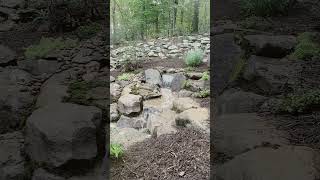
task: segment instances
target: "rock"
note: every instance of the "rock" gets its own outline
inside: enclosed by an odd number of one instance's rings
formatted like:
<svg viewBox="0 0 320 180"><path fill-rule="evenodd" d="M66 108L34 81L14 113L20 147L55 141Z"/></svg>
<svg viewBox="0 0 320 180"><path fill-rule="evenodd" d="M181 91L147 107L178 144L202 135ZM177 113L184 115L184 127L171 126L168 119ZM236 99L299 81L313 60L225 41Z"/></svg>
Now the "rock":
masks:
<svg viewBox="0 0 320 180"><path fill-rule="evenodd" d="M88 93L88 98L92 100L98 100L109 99L109 94L108 96L109 90L109 88L107 87L98 86L98 87L91 88Z"/></svg>
<svg viewBox="0 0 320 180"><path fill-rule="evenodd" d="M186 76L190 79L197 80L201 79L203 74L199 72L189 72L191 73L187 73Z"/></svg>
<svg viewBox="0 0 320 180"><path fill-rule="evenodd" d="M23 150L24 146L24 138L22 133L17 131L16 132L5 134L0 135L0 179L3 180L21 180L26 178L25 160L22 155L21 152Z"/></svg>
<svg viewBox="0 0 320 180"><path fill-rule="evenodd" d="M70 76L70 74L71 72L67 70L60 73L54 75L50 78L43 84L41 88L40 93L37 99L36 106L37 108L46 106L47 105L52 104L59 103L63 102L64 98L68 96L68 91L67 93L68 88L64 83Z"/></svg>
<svg viewBox="0 0 320 180"><path fill-rule="evenodd" d="M0 66L14 65L15 63L15 61L17 57L16 53L7 47L0 44Z"/></svg>
<svg viewBox="0 0 320 180"><path fill-rule="evenodd" d="M223 89L227 87L230 81L230 78L236 67L236 66L241 59L241 56L242 52L240 46L238 45L234 42L234 38L235 38L233 34L223 34L219 35L213 36L212 42L213 41L215 45L212 48L213 52L213 58L214 60L212 70L213 75L213 79L212 84L213 82L212 92L215 96L219 95L223 90Z"/></svg>
<svg viewBox="0 0 320 180"><path fill-rule="evenodd" d="M93 57L95 56L91 56L92 52L92 50L90 49L82 49L84 50L80 50L78 54L74 55L76 56L72 59L72 62L80 64L86 64L92 61L96 60L97 59Z"/></svg>
<svg viewBox="0 0 320 180"><path fill-rule="evenodd" d="M120 97L118 101L118 109L121 114L129 115L135 113L139 113L141 111L142 107L142 97L139 95L128 94Z"/></svg>
<svg viewBox="0 0 320 180"><path fill-rule="evenodd" d="M35 170L32 177L32 180L66 180L65 178L52 174L41 168L40 168L36 170Z"/></svg>
<svg viewBox="0 0 320 180"><path fill-rule="evenodd" d="M82 79L86 82L91 82L95 80L97 78L98 74L97 72L90 72L92 73L87 73L82 76Z"/></svg>
<svg viewBox="0 0 320 180"><path fill-rule="evenodd" d="M165 110L161 112L157 112L156 110L151 111L149 107L148 109L144 109L144 115L146 119L146 124L147 128L152 135L159 136L165 134L173 134L177 131L174 126L175 124L175 118L176 114L174 111L170 110Z"/></svg>
<svg viewBox="0 0 320 180"><path fill-rule="evenodd" d="M26 122L26 133L25 137L26 145L26 152L32 161L42 164L46 167L51 168L58 168L68 164L76 163L80 166L96 159L100 153L104 151L101 147L104 147L104 141L102 141L105 135L103 133L101 128L102 118L102 113L100 109L92 106L84 106L66 103L56 103L58 104L49 105L35 110Z"/></svg>
<svg viewBox="0 0 320 180"><path fill-rule="evenodd" d="M251 56L248 61L247 65L244 70L243 77L246 80L250 82L255 89L257 89L258 93L267 94L277 94L282 93L287 90L290 91L297 82L298 78L298 72L300 72L300 68L291 62L289 61L277 59L261 57L257 56Z"/></svg>
<svg viewBox="0 0 320 180"><path fill-rule="evenodd" d="M160 89L157 85L145 83L136 83L135 85L131 86L130 93L137 95L141 95L143 98L143 100L146 100L159 97L161 96Z"/></svg>
<svg viewBox="0 0 320 180"><path fill-rule="evenodd" d="M117 143L122 144L125 150L129 148L132 145L138 142L141 142L150 137L151 136L145 133L144 133L132 128L118 128L114 125L112 124L110 124L110 142L113 143Z"/></svg>
<svg viewBox="0 0 320 180"><path fill-rule="evenodd" d="M216 101L217 109L217 115L223 114L242 113L247 113L256 112L260 109L259 108L267 98L263 96L255 94L251 92L246 92L239 90L234 89L230 89L230 90L225 91L222 95L218 97Z"/></svg>
<svg viewBox="0 0 320 180"><path fill-rule="evenodd" d="M118 111L117 108L117 103L114 103L110 104L110 120L113 121L117 121L118 120L120 116Z"/></svg>
<svg viewBox="0 0 320 180"><path fill-rule="evenodd" d="M178 112L182 112L189 109L193 108L197 108L201 106L191 98L189 97L185 97L183 98L178 98L173 101L173 109Z"/></svg>
<svg viewBox="0 0 320 180"><path fill-rule="evenodd" d="M179 91L178 96L179 97L188 97L192 96L193 92L183 89L184 90Z"/></svg>
<svg viewBox="0 0 320 180"><path fill-rule="evenodd" d="M194 92L197 92L205 89L205 81L203 80L191 80L189 81L190 83L190 87L188 87L186 88Z"/></svg>
<svg viewBox="0 0 320 180"><path fill-rule="evenodd" d="M178 47L174 45L172 45L168 47L168 50L176 50Z"/></svg>
<svg viewBox="0 0 320 180"><path fill-rule="evenodd" d="M110 86L110 93L112 101L113 102L117 101L121 94L121 86L119 84L115 83L111 83Z"/></svg>
<svg viewBox="0 0 320 180"><path fill-rule="evenodd" d="M25 1L23 0L12 0L8 1L0 1L0 6L11 8L23 8L25 5Z"/></svg>
<svg viewBox="0 0 320 180"><path fill-rule="evenodd" d="M209 114L208 109L204 108L198 108L196 109L192 108L184 111L176 116L175 121L177 126L187 126L187 124L189 124L194 127L201 128L201 129L209 131Z"/></svg>
<svg viewBox="0 0 320 180"><path fill-rule="evenodd" d="M158 57L158 53L157 55L156 53L152 51L148 53L148 56L151 57Z"/></svg>
<svg viewBox="0 0 320 180"><path fill-rule="evenodd" d="M1 83L0 90L0 134L8 132L8 131L17 129L23 122L28 114L30 113L33 102L35 98L31 93L31 91L25 86L31 82L31 76L27 72L17 69L11 69L7 68L0 72L0 85Z"/></svg>
<svg viewBox="0 0 320 180"><path fill-rule="evenodd" d="M54 73L61 67L61 63L58 62L58 61L39 59L36 60L34 59L30 60L22 60L17 62L19 68L27 71L34 75L41 75L43 74L50 75Z"/></svg>
<svg viewBox="0 0 320 180"><path fill-rule="evenodd" d="M146 70L145 71L145 81L150 84L160 85L161 86L162 84L162 80L161 75L159 71L154 69L148 69Z"/></svg>
<svg viewBox="0 0 320 180"><path fill-rule="evenodd" d="M243 113L239 114L231 114L219 116L215 119L213 131L214 136L213 143L214 143L216 152L221 152L229 156L235 156L240 154L257 146L263 145L265 143L269 143L272 145L282 145L288 143L285 133L278 130L256 114L254 113Z"/></svg>
<svg viewBox="0 0 320 180"><path fill-rule="evenodd" d="M175 92L180 91L184 86L185 80L186 82L186 77L182 74L184 73L177 73L173 75L175 76L174 77L171 83L171 90Z"/></svg>
<svg viewBox="0 0 320 180"><path fill-rule="evenodd" d="M16 25L13 21L7 20L9 21L1 22L0 27L0 32L6 32L12 30L15 26Z"/></svg>
<svg viewBox="0 0 320 180"><path fill-rule="evenodd" d="M146 123L144 119L140 117L130 117L132 118L123 115L122 114L120 118L117 122L117 127L120 128L128 128L141 129L146 127Z"/></svg>
<svg viewBox="0 0 320 180"><path fill-rule="evenodd" d="M110 76L110 82L115 82L115 78L112 76Z"/></svg>
<svg viewBox="0 0 320 180"><path fill-rule="evenodd" d="M163 74L162 77L162 83L163 81L162 86L166 88L170 88L173 80L174 79L174 75L168 74Z"/></svg>
<svg viewBox="0 0 320 180"><path fill-rule="evenodd" d="M287 55L293 50L297 43L296 37L289 35L279 35L275 36L265 35L248 35L243 38L249 42L249 46L253 47L256 55L261 56L275 58L281 58Z"/></svg>
<svg viewBox="0 0 320 180"><path fill-rule="evenodd" d="M312 180L320 178L319 170L319 152L310 148L301 146L286 146L275 149L269 148L259 148L240 155L236 157L232 160L224 164L217 170L216 175L216 179L227 180L243 179L258 180L303 180Z"/></svg>

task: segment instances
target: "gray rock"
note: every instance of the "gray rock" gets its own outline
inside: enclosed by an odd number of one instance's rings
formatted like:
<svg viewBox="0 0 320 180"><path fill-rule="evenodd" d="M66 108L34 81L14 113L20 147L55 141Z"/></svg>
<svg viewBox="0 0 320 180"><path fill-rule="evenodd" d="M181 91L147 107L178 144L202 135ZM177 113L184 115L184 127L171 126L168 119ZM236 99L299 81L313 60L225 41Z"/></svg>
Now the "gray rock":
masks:
<svg viewBox="0 0 320 180"><path fill-rule="evenodd" d="M0 134L5 133L11 130L19 127L31 110L31 107L35 98L31 93L30 89L25 86L31 82L31 78L29 74L24 71L16 69L5 69L2 71L0 71L0 85L1 83L0 90Z"/></svg>
<svg viewBox="0 0 320 180"><path fill-rule="evenodd" d="M173 104L173 110L174 110L178 112L182 112L189 109L193 108L197 108L200 107L199 103L198 103L191 98L189 97L182 97L184 98L180 98L174 99Z"/></svg>
<svg viewBox="0 0 320 180"><path fill-rule="evenodd" d="M254 48L255 50L256 55L261 56L275 58L281 58L287 55L293 50L297 43L296 37L288 35L280 35L276 36L264 35L248 35L243 38L248 41L250 46Z"/></svg>
<svg viewBox="0 0 320 180"><path fill-rule="evenodd" d="M246 92L239 90L234 89L230 89L226 91L223 94L217 98L216 102L218 115L222 114L243 113L258 112L259 108L267 98L263 96L255 94L250 92Z"/></svg>
<svg viewBox="0 0 320 180"><path fill-rule="evenodd" d="M174 79L174 75L168 74L163 74L162 77L162 82L163 82L162 86L166 88L170 88L173 80Z"/></svg>
<svg viewBox="0 0 320 180"><path fill-rule="evenodd" d="M14 132L12 133L4 134L0 135L0 179L3 180L21 180L26 178L25 160L22 155L21 152L23 150L24 146L24 141L23 134L20 132Z"/></svg>
<svg viewBox="0 0 320 180"><path fill-rule="evenodd" d="M0 6L12 8L23 8L25 5L25 1L23 0L12 0L8 1L0 1Z"/></svg>
<svg viewBox="0 0 320 180"><path fill-rule="evenodd" d="M113 121L117 121L118 120L120 115L119 114L118 110L117 109L117 103L112 103L110 106L110 120Z"/></svg>
<svg viewBox="0 0 320 180"><path fill-rule="evenodd" d="M300 67L295 65L293 62L288 61L284 59L276 59L257 56L251 56L248 61L247 65L244 70L243 78L253 84L260 93L267 94L277 94L281 93L285 90L290 90L297 82L298 78L298 72L300 72Z"/></svg>
<svg viewBox="0 0 320 180"><path fill-rule="evenodd" d="M59 167L76 160L79 164L82 161L87 162L95 159L101 150L97 147L103 144L103 148L105 142L100 142L104 135L101 130L102 113L100 109L90 106L84 106L66 103L56 103L58 104L49 105L35 110L28 119L26 125L26 133L25 137L26 145L26 152L32 161L42 164L49 168Z"/></svg>
<svg viewBox="0 0 320 180"><path fill-rule="evenodd" d="M112 101L113 102L117 101L119 98L121 94L121 86L119 84L115 83L111 83L110 86L110 93Z"/></svg>
<svg viewBox="0 0 320 180"><path fill-rule="evenodd" d="M319 170L319 159L320 161L319 151L307 147L299 146L285 146L277 149L267 148L259 148L248 152L243 154L236 157L232 160L223 165L217 170L216 174L216 178L220 180L233 180L238 179L249 180L314 180L320 178Z"/></svg>
<svg viewBox="0 0 320 180"><path fill-rule="evenodd" d="M120 97L118 101L118 109L121 114L129 115L135 113L139 113L142 109L142 96L138 95L128 94Z"/></svg>
<svg viewBox="0 0 320 180"><path fill-rule="evenodd" d="M202 73L198 72L190 72L185 75L190 79L197 80L198 80L202 78Z"/></svg>
<svg viewBox="0 0 320 180"><path fill-rule="evenodd" d="M161 75L159 71L154 69L148 69L146 70L145 71L145 81L150 84L159 85L161 86L162 84L162 80Z"/></svg>
<svg viewBox="0 0 320 180"><path fill-rule="evenodd" d="M0 66L4 66L9 65L15 62L17 56L16 53L7 47L0 44Z"/></svg>
<svg viewBox="0 0 320 180"><path fill-rule="evenodd" d="M236 66L241 59L241 54L242 52L240 46L238 45L234 42L234 38L235 38L233 34L223 34L214 36L213 37L212 41L216 44L212 47L213 53L213 58L214 60L212 69L213 77L213 84L212 93L216 96L221 93L223 89L227 87L230 81L230 78L235 69Z"/></svg>
<svg viewBox="0 0 320 180"><path fill-rule="evenodd" d="M174 74L174 77L171 83L171 90L175 92L180 91L182 89L183 89L184 84L186 80L186 77L182 74L184 73L178 73Z"/></svg>
<svg viewBox="0 0 320 180"><path fill-rule="evenodd" d="M50 75L56 72L61 67L61 63L58 62L58 61L39 59L36 60L34 59L30 60L22 60L17 62L19 68L27 71L34 75L40 75L45 74Z"/></svg>
<svg viewBox="0 0 320 180"><path fill-rule="evenodd" d="M179 91L178 96L179 97L188 97L192 96L193 92L183 89L184 90Z"/></svg>
<svg viewBox="0 0 320 180"><path fill-rule="evenodd" d="M186 88L194 92L197 92L205 89L205 81L203 80L192 80L188 81L190 82L190 87Z"/></svg>
<svg viewBox="0 0 320 180"><path fill-rule="evenodd" d="M269 143L272 145L281 145L288 144L287 138L285 133L277 130L276 128L269 124L266 120L254 113L243 113L239 114L229 114L216 117L215 119L213 131L214 136L213 143L214 143L216 152L221 152L227 155L231 156L235 156L240 154L257 146L261 146L265 143Z"/></svg>
<svg viewBox="0 0 320 180"><path fill-rule="evenodd" d="M120 128L128 128L141 129L146 127L146 123L144 119L140 117L128 117L123 115L122 114L120 118L117 122L117 127Z"/></svg>
<svg viewBox="0 0 320 180"><path fill-rule="evenodd" d="M67 180L63 177L62 177L52 174L41 168L40 168L36 170L35 170L32 177L32 180Z"/></svg>

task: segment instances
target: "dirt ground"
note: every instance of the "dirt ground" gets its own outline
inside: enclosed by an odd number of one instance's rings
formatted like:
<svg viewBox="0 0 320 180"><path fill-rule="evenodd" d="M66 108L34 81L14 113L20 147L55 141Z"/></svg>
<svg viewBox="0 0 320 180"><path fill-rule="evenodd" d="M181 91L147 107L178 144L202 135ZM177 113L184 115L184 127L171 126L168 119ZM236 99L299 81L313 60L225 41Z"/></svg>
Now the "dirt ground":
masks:
<svg viewBox="0 0 320 180"><path fill-rule="evenodd" d="M195 129L181 129L174 135L162 135L157 138L151 138L145 141L132 146L129 150L125 152L125 156L121 159L112 161L111 166L111 180L129 180L146 179L150 180L154 179L161 180L200 180L209 179L210 169L210 144L209 135L201 132Z"/></svg>

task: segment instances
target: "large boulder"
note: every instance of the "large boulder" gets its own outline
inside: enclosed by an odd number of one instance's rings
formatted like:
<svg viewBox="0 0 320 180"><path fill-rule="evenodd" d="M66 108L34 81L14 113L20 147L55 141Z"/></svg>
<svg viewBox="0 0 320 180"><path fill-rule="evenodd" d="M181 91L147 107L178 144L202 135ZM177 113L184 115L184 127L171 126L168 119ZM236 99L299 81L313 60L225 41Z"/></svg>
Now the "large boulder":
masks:
<svg viewBox="0 0 320 180"><path fill-rule="evenodd" d="M217 35L213 37L212 41L216 44L212 47L214 61L213 62L213 79L212 92L215 96L221 93L228 85L230 81L230 79L237 66L238 62L241 61L241 57L242 53L240 46L235 43L235 38L233 34L220 34L222 35Z"/></svg>
<svg viewBox="0 0 320 180"><path fill-rule="evenodd" d="M244 70L243 74L243 78L248 81L250 85L247 87L251 87L253 90L263 94L277 94L282 93L285 91L291 91L293 87L298 81L298 72L300 72L300 67L292 62L288 60L284 59L278 59L262 57L253 55L249 59L247 65Z"/></svg>
<svg viewBox="0 0 320 180"><path fill-rule="evenodd" d="M17 56L16 53L7 47L0 44L0 66L4 66L12 64L14 64L15 61Z"/></svg>
<svg viewBox="0 0 320 180"><path fill-rule="evenodd" d="M127 115L133 114L135 113L139 113L142 109L142 96L138 95L128 94L120 97L118 101L118 109L120 113Z"/></svg>
<svg viewBox="0 0 320 180"><path fill-rule="evenodd" d="M58 103L45 106L34 111L28 119L26 123L26 133L25 137L26 145L26 152L32 161L39 164L42 164L49 168L61 167L61 166L76 162L80 165L82 163L86 164L90 161L95 159L103 149L100 149L105 142L101 140L104 138L101 126L102 120L102 113L100 109L90 106L84 106L66 103Z"/></svg>
<svg viewBox="0 0 320 180"><path fill-rule="evenodd" d="M0 179L3 180L21 180L26 178L25 160L21 152L23 152L22 151L24 147L24 141L23 134L20 132L14 132L12 133L11 133L0 135Z"/></svg>
<svg viewBox="0 0 320 180"><path fill-rule="evenodd" d="M154 69L148 69L144 71L145 75L145 80L147 83L161 86L162 84L162 80L161 75L159 71Z"/></svg>
<svg viewBox="0 0 320 180"><path fill-rule="evenodd" d="M184 73L177 73L172 76L174 76L172 80L171 79L171 84L170 86L172 91L177 92L181 90L182 89L183 89L186 79L186 77L182 74Z"/></svg>
<svg viewBox="0 0 320 180"><path fill-rule="evenodd" d="M263 96L255 94L251 92L245 92L241 90L232 89L228 89L230 90L225 91L222 95L218 97L216 101L217 107L217 113L220 114L245 113L256 112L260 109L259 108L267 98Z"/></svg>
<svg viewBox="0 0 320 180"><path fill-rule="evenodd" d="M319 168L320 156L319 151L307 147L299 146L285 146L277 149L269 148L259 148L248 152L243 154L236 157L232 160L219 167L216 173L216 179L223 180L233 180L237 179L246 180L314 180L320 178Z"/></svg>
<svg viewBox="0 0 320 180"><path fill-rule="evenodd" d="M293 50L297 43L296 37L289 35L279 35L275 36L267 35L248 35L243 38L248 41L250 47L253 47L256 55L261 56L275 58L281 58L287 55Z"/></svg>
<svg viewBox="0 0 320 180"><path fill-rule="evenodd" d="M279 145L288 144L287 138L285 133L278 130L256 114L254 113L243 113L239 114L228 114L216 117L215 119L213 131L214 136L213 143L215 147L215 152L221 152L229 156L235 156L240 154L257 146L260 146L266 143L273 145Z"/></svg>

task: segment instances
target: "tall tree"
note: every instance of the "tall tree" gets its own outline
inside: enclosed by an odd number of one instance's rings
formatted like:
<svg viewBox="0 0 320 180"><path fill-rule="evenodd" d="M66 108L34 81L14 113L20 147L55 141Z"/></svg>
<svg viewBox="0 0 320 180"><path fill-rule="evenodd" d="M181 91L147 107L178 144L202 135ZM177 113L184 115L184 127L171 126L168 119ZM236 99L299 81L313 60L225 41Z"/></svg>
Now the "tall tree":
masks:
<svg viewBox="0 0 320 180"><path fill-rule="evenodd" d="M199 28L199 13L200 1L198 0L194 0L194 12L193 19L193 23L192 28L193 26L192 31L194 33L198 33L199 29L198 26Z"/></svg>

